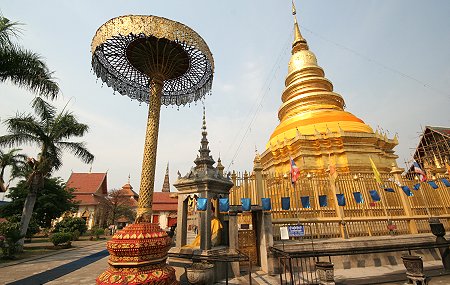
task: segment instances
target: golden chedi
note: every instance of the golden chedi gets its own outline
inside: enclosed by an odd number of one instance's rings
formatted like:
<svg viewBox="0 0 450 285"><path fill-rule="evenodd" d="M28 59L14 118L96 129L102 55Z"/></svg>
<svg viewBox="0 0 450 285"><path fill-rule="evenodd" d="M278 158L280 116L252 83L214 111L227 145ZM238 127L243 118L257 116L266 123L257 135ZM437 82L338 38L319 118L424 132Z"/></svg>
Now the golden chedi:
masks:
<svg viewBox="0 0 450 285"><path fill-rule="evenodd" d="M282 104L278 112L279 124L272 134L264 152L261 157L264 170L273 172L284 173L288 172L290 168L290 157L292 157L301 171L316 173L323 173L331 165L335 165L337 170L343 172L372 172L369 157L374 160L380 172L388 172L398 156L394 154L393 148L398 144L397 137L389 140L386 135L376 131L353 114L344 110L345 102L341 95L333 92L333 85L330 80L324 77L324 71L317 63L316 56L309 49L307 42L301 34L295 15L294 7L294 40L292 46L292 54L288 67L288 74L285 81L285 88L281 96Z"/></svg>

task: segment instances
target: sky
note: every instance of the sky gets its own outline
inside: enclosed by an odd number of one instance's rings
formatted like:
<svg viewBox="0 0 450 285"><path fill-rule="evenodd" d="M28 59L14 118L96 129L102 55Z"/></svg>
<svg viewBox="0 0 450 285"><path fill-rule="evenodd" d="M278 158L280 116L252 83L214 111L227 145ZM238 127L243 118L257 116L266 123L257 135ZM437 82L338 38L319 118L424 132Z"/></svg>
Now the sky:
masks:
<svg viewBox="0 0 450 285"><path fill-rule="evenodd" d="M290 0L213 1L209 0L135 1L44 0L40 1L3 0L0 5L1 14L13 21L22 22L22 35L16 42L42 56L56 77L62 92L60 98L53 103L61 110L65 106L75 114L80 121L90 126L90 132L82 139L95 156L94 164L88 166L69 154L64 155L63 167L53 175L68 179L71 172L108 172L108 189L118 189L127 182L129 176L132 187L138 192L148 106L120 95L113 95L113 90L97 80L91 69L90 44L96 30L109 19L126 14L155 15L178 21L194 29L208 44L215 61L215 70L212 95L205 98L207 129L212 157L217 160L219 154L226 169L239 171L252 170L255 149L262 154L271 134L278 123L277 113L281 100L293 36L293 23ZM392 138L397 132L400 143L395 149L400 167L405 167L404 160L410 160L424 125L450 127L449 103L450 98L450 2L445 0L365 0L296 0L297 15L302 33L335 89L345 100L348 111L360 118L374 129L381 128ZM182 107L162 107L157 158L155 191L161 191L166 165L170 162L170 181L175 182L179 170L183 175L190 170L200 147L202 119L202 102ZM31 112L30 103L34 95L27 91L7 83L0 83L0 122L18 113ZM36 156L37 148L27 147L23 149L30 156ZM6 133L5 127L0 125L0 136Z"/></svg>

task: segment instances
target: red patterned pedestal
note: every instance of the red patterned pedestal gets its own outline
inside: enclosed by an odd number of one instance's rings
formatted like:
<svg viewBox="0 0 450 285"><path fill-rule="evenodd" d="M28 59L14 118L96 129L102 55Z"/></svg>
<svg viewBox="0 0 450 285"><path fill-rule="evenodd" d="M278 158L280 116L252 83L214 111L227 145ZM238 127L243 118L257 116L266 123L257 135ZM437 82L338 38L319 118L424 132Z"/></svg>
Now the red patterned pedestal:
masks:
<svg viewBox="0 0 450 285"><path fill-rule="evenodd" d="M107 248L110 254L108 262L110 267L95 280L98 285L121 285L125 284L134 285L144 285L151 284L166 285L178 284L175 275L175 270L166 264L167 254L171 243L171 239L165 231L161 230L157 224L147 223L136 223L128 226L116 233L113 237L107 244Z"/></svg>

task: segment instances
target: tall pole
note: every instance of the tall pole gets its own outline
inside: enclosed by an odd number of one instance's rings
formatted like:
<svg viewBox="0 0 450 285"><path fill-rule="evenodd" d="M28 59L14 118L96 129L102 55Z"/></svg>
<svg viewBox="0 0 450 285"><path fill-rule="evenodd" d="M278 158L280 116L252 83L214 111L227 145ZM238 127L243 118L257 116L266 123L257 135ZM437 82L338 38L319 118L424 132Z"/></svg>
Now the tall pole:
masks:
<svg viewBox="0 0 450 285"><path fill-rule="evenodd" d="M152 207L154 187L156 163L158 135L161 104L161 96L163 84L162 80L154 79L150 83L150 88L149 107L147 124L143 159L141 176L138 208L136 222L151 222L152 212Z"/></svg>

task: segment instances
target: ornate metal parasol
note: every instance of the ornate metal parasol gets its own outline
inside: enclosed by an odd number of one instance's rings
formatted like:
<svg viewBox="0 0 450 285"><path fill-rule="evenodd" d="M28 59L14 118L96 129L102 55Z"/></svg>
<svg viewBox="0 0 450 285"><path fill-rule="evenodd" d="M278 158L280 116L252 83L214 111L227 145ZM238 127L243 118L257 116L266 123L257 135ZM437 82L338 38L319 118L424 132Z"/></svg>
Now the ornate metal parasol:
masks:
<svg viewBox="0 0 450 285"><path fill-rule="evenodd" d="M121 94L148 104L149 108L143 159L139 201L136 224L128 227L116 234L108 244L108 249L111 255L109 260L110 268L97 278L97 284L118 284L125 281L129 284L152 284L156 282L163 282L157 284L172 284L174 279L174 270L165 265L170 239L157 225L151 224L152 206L158 133L161 104L168 105L184 105L202 98L210 91L213 77L214 64L212 55L206 43L195 31L180 23L156 16L127 15L111 19L98 29L92 41L92 66L96 75L109 86Z"/></svg>
<svg viewBox="0 0 450 285"><path fill-rule="evenodd" d="M211 89L214 65L212 54L203 39L194 31L183 24L160 17L148 16L129 15L111 19L98 29L92 41L92 63L93 69L97 76L116 91L131 98L149 104L149 111L140 189L138 220L142 220L143 214L151 212L159 119L161 104L168 105L183 105L203 98Z"/></svg>

